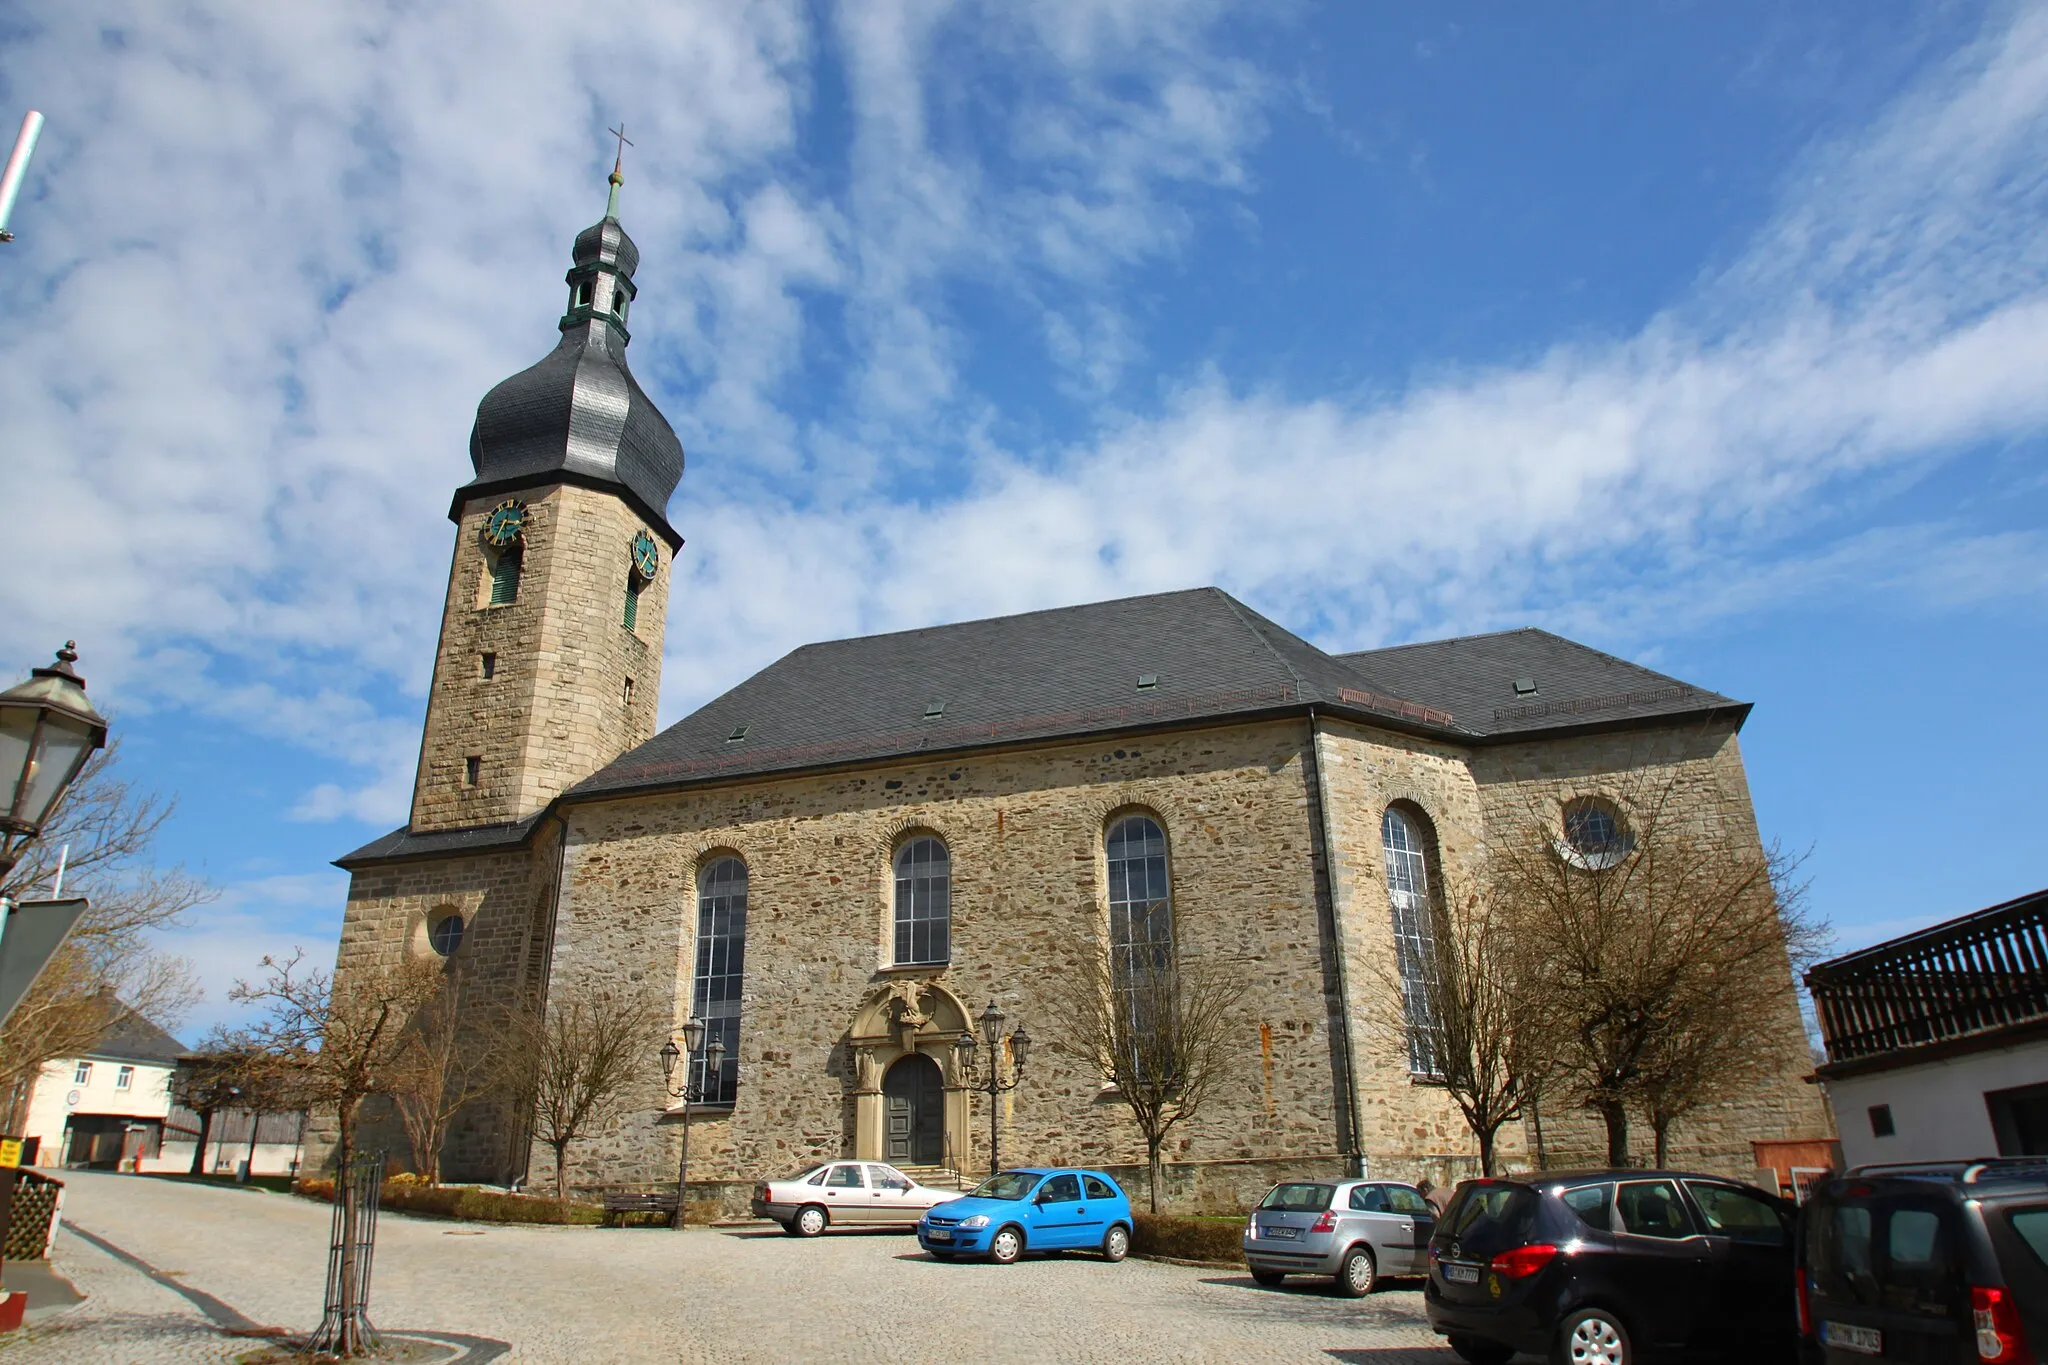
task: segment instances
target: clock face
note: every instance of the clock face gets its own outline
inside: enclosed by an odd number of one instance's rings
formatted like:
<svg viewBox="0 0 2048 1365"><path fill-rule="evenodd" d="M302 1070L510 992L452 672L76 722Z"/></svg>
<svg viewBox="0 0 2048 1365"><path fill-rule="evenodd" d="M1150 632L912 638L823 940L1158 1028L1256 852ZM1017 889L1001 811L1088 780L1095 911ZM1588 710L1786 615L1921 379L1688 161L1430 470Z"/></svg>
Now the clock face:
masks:
<svg viewBox="0 0 2048 1365"><path fill-rule="evenodd" d="M634 538L630 546L633 563L636 571L643 580L652 581L660 568L659 552L656 543L650 534L642 530Z"/></svg>
<svg viewBox="0 0 2048 1365"><path fill-rule="evenodd" d="M519 539L522 533L526 510L524 505L515 500L508 500L491 509L483 528L483 538L498 549L508 547Z"/></svg>

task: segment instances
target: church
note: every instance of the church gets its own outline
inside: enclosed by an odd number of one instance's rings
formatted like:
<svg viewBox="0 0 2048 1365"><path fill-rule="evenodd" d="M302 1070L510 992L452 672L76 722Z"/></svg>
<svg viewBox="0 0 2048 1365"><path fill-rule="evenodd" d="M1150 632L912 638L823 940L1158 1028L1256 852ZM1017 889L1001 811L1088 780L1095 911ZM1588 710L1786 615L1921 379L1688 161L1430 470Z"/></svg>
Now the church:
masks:
<svg viewBox="0 0 2048 1365"><path fill-rule="evenodd" d="M470 442L475 478L453 492L454 548L408 823L336 861L351 877L336 978L447 959L476 998L532 1012L595 987L663 1019L618 1119L568 1152L572 1186L674 1182L684 1125L659 1049L693 1020L713 1043L677 1071L691 1086L691 1197L743 1212L751 1185L842 1154L972 1177L989 1169L993 1133L1005 1164L1056 1162L1137 1171L1145 1148L1122 1100L1068 1038L1056 987L1099 955L1132 948L1229 964L1248 982L1228 1050L1235 1069L1167 1146L1167 1188L1175 1206L1235 1207L1280 1178L1351 1173L1445 1180L1474 1170L1473 1144L1402 1011L1399 982L1420 958L1429 898L1469 899L1489 829L1534 802L1556 811L1561 841L1588 824L1574 810L1626 827L1626 792L1647 773L1738 846L1759 841L1738 740L1750 706L1533 628L1346 654L1327 653L1213 587L804 645L660 732L655 715L675 560L685 544L666 512L685 465L681 443L626 363L639 252L619 221L617 168L605 218L576 236L556 348L482 398ZM1782 1000L1784 1052L1752 1094L1692 1118L1674 1135L1674 1162L1747 1176L1753 1141L1827 1135L1788 971ZM551 1156L504 1106L480 1106L456 1126L442 1165L448 1179L551 1181ZM1035 1041L1014 1089L991 1097L954 1046L992 1003ZM1502 1136L1509 1162L1598 1160L1599 1140L1585 1113L1535 1113Z"/></svg>

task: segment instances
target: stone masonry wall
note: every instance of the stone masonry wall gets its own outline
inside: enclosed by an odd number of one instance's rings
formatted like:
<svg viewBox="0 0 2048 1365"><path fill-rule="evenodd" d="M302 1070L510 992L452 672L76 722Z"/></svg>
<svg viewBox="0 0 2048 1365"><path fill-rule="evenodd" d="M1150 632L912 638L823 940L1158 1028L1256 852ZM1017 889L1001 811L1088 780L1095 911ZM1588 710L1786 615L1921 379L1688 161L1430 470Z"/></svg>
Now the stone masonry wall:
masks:
<svg viewBox="0 0 2048 1365"><path fill-rule="evenodd" d="M439 961L427 938L427 925L444 914L461 914L465 925L461 945L446 966L463 974L468 998L535 1008L546 977L547 938L559 826L547 821L527 849L363 869L352 877L335 970L336 990L348 990L407 961ZM504 1116L486 1105L457 1121L443 1160L444 1179L500 1182L517 1173L525 1158L518 1137L504 1131ZM386 1146L403 1167L414 1164L405 1135L380 1102L368 1104L360 1141ZM306 1169L318 1172L329 1160L338 1134L333 1114L315 1115L307 1135ZM478 1035L475 1046L492 1046L491 1041Z"/></svg>
<svg viewBox="0 0 2048 1365"><path fill-rule="evenodd" d="M1707 724L1692 722L1661 728L1533 741L1477 751L1471 765L1488 834L1501 838L1536 810L1562 833L1561 804L1573 796L1603 796L1625 809L1652 793L1667 799L1670 817L1692 822L1753 853L1762 847L1734 725L1724 721ZM1818 1088L1803 1081L1813 1068L1789 965L1784 965L1774 1034L1782 1043L1768 1062L1768 1079L1746 1094L1695 1113L1674 1124L1669 1160L1673 1165L1747 1178L1755 1171L1751 1140L1831 1136L1831 1122ZM1604 1126L1589 1112L1553 1108L1540 1114L1544 1155L1549 1165L1600 1164L1606 1156ZM1644 1118L1636 1114L1631 1121L1631 1160L1648 1164L1654 1139ZM1536 1137L1531 1123L1525 1139L1533 1149Z"/></svg>
<svg viewBox="0 0 2048 1365"><path fill-rule="evenodd" d="M1174 1162L1259 1164L1258 1188L1303 1164L1324 1171L1339 1155L1302 761L1305 726L1293 721L1024 750L575 806L550 998L592 982L633 991L680 1023L686 1008L696 919L694 875L708 857L736 852L750 869L739 1096L734 1110L693 1121L691 1172L708 1182L765 1179L847 1151L853 1135L844 1036L867 993L896 974L888 964L892 852L904 838L927 830L945 839L952 857L952 963L932 975L974 1009L992 997L1038 1042L1023 1087L1000 1100L1004 1160L1116 1164L1142 1160L1143 1147L1120 1099L1103 1092L1094 1066L1065 1054L1048 984L1100 949L1107 918L1103 842L1108 818L1130 807L1154 812L1168 833L1180 953L1239 961L1256 982L1241 1011L1240 1070L1220 1087L1203 1117L1171 1136ZM650 1038L648 1075L626 1106L634 1116L569 1155L573 1183L675 1179L678 1125L654 1120L665 1104ZM975 1095L965 1169L987 1169L987 1108ZM534 1153L534 1180L546 1179L547 1154Z"/></svg>
<svg viewBox="0 0 2048 1365"><path fill-rule="evenodd" d="M418 831L511 821L537 811L562 790L654 734L671 563L662 544L663 568L642 592L634 630L622 624L630 543L645 524L618 496L559 484L521 497L527 506L521 580L514 603L487 606L489 561L480 529L498 498L475 499L464 508L457 532L416 783L411 827ZM465 760L481 758L480 782L469 785ZM480 661L486 652L494 656L495 673L485 679Z"/></svg>

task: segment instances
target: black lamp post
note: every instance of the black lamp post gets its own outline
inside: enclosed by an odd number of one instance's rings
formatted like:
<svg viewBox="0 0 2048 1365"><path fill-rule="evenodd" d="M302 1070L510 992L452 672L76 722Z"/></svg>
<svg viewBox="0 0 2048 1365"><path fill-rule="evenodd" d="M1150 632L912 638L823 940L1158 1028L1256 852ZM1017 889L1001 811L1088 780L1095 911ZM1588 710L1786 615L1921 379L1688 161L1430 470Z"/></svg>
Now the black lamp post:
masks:
<svg viewBox="0 0 2048 1365"><path fill-rule="evenodd" d="M966 1088L989 1096L991 1176L1000 1171L997 1097L1015 1089L1020 1083L1031 1045L1031 1038L1021 1022L1008 1037L1011 1060L1008 1079L1004 1079L1001 1061L1003 1038L1000 1032L1007 1018L992 999L978 1018L988 1055L985 1073L979 1072L977 1066L978 1041L972 1032L963 1033L954 1042L958 1064L967 1081Z"/></svg>
<svg viewBox="0 0 2048 1365"><path fill-rule="evenodd" d="M683 1131L677 1206L672 1226L680 1231L686 1224L686 1203L691 1113L691 1106L703 1102L714 1090L727 1052L722 1038L714 1038L705 1046L706 1023L693 1017L682 1026L683 1047L679 1048L672 1037L660 1051L667 1094L683 1102ZM695 1060L701 1049L707 1066L707 1085L695 1085L691 1079ZM677 1085L677 1073L680 1066L682 1083Z"/></svg>
<svg viewBox="0 0 2048 1365"><path fill-rule="evenodd" d="M39 834L46 819L93 752L106 744L107 724L87 700L83 681L70 667L77 659L75 641L67 641L52 665L33 670L29 680L0 694L0 873L4 878Z"/></svg>

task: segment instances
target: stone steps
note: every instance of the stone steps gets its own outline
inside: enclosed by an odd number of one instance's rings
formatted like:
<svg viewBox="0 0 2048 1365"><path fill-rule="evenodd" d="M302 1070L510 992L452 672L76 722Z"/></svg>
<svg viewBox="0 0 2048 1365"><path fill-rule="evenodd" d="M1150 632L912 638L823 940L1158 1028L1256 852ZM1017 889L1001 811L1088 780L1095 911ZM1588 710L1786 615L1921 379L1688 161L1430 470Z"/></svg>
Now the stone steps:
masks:
<svg viewBox="0 0 2048 1365"><path fill-rule="evenodd" d="M958 1172L938 1166L899 1165L895 1167L919 1185L936 1188L963 1189L967 1187L966 1183Z"/></svg>

